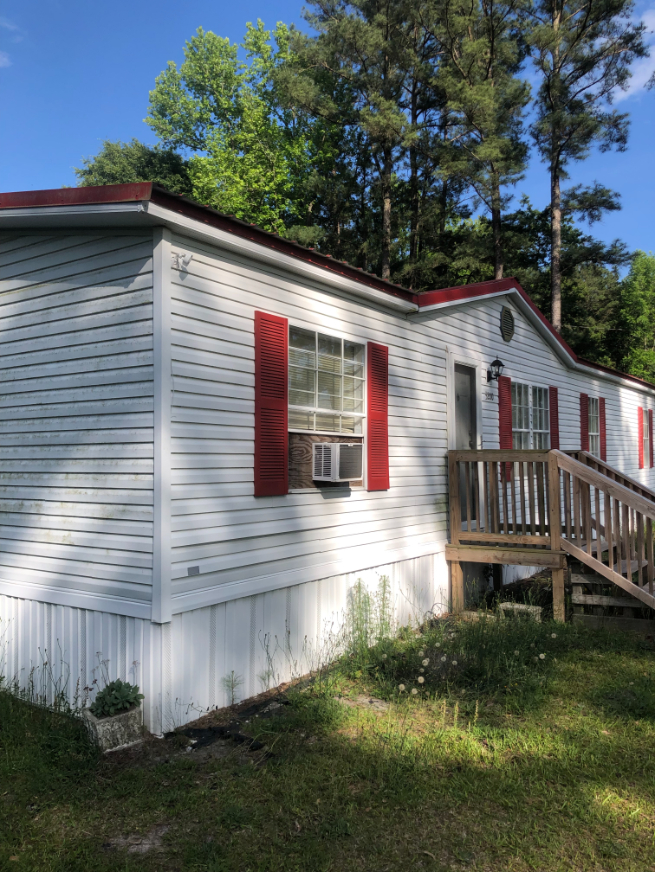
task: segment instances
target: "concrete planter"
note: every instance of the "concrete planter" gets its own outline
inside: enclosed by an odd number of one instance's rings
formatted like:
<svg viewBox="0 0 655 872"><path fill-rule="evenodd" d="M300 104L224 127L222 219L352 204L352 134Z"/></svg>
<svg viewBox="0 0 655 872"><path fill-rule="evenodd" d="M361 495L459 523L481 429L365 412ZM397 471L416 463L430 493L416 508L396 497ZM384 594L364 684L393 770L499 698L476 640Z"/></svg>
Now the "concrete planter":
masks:
<svg viewBox="0 0 655 872"><path fill-rule="evenodd" d="M94 716L88 708L84 710L83 715L90 734L94 742L104 751L113 750L137 743L143 739L143 712L140 705L116 715L99 719Z"/></svg>

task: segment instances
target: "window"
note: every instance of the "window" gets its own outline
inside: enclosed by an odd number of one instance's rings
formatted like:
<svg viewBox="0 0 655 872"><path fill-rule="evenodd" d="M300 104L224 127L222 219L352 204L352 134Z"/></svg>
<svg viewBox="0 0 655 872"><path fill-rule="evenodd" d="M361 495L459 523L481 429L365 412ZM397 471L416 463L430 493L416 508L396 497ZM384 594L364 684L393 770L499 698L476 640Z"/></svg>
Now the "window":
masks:
<svg viewBox="0 0 655 872"><path fill-rule="evenodd" d="M513 381L511 385L512 399L512 449L529 449L548 450L550 446L550 429L549 396L548 388L539 387L518 383Z"/></svg>
<svg viewBox="0 0 655 872"><path fill-rule="evenodd" d="M643 422L643 467L650 467L650 438L651 438L649 422L649 415L648 410L642 408Z"/></svg>
<svg viewBox="0 0 655 872"><path fill-rule="evenodd" d="M598 398L588 397L588 422L589 444L589 452L596 457L600 457L600 425L599 402Z"/></svg>
<svg viewBox="0 0 655 872"><path fill-rule="evenodd" d="M363 345L339 338L291 326L289 333L289 416L288 425L290 430L322 432L320 433L361 435L364 412L364 371L365 349Z"/></svg>

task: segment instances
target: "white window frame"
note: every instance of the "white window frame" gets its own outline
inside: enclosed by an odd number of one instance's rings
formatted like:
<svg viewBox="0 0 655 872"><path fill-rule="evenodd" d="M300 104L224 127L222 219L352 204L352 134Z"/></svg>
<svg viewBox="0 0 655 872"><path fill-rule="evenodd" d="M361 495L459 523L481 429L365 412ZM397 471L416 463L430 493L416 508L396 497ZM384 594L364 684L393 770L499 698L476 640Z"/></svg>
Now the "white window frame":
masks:
<svg viewBox="0 0 655 872"><path fill-rule="evenodd" d="M648 408L642 407L643 423L643 449L644 469L650 469L650 440L652 437L649 424L650 417Z"/></svg>
<svg viewBox="0 0 655 872"><path fill-rule="evenodd" d="M547 446L538 450L550 450L551 439L550 422L550 396L548 386L512 380L511 384L512 440L513 450L531 450L535 448L535 436L547 434ZM515 427L515 394L519 388L523 391L527 391L527 405L521 405L527 411L528 419L528 427ZM535 408L535 391L541 391L545 397L547 405L543 409L546 415L547 430L535 429L535 422L539 412ZM528 443L517 448L515 436L521 434L521 441Z"/></svg>
<svg viewBox="0 0 655 872"><path fill-rule="evenodd" d="M342 369L340 377L344 379L343 364L343 342L349 342L361 346L363 350L363 374L362 409L361 413L338 410L319 409L318 407L301 406L288 402L287 407L290 412L294 410L307 412L311 414L322 414L357 418L361 420L361 429L359 433L352 433L341 431L310 429L288 428L289 433L309 434L344 437L351 437L355 441L365 441L367 414L367 388L368 384L367 361L367 342L340 334L333 333L315 326L309 326L288 322L289 337L292 328L314 333L316 337L316 379L318 379L318 336L321 335L342 341ZM314 389L318 391L318 380ZM343 381L342 383L342 401L343 399ZM289 369L294 365L289 362ZM289 357L291 349L289 345Z"/></svg>
<svg viewBox="0 0 655 872"><path fill-rule="evenodd" d="M588 396L588 427L589 453L600 459L601 455L600 434L600 405L598 397ZM592 429L592 419L594 422L597 429Z"/></svg>

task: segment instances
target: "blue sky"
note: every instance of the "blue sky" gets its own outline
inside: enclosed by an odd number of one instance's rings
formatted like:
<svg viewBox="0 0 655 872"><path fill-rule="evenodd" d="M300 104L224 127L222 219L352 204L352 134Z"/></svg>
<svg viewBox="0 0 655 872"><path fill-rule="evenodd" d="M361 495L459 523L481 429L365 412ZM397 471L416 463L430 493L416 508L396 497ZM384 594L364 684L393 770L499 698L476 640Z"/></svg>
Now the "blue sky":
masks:
<svg viewBox="0 0 655 872"><path fill-rule="evenodd" d="M143 120L153 82L169 60L181 61L184 43L199 26L240 42L247 21L261 18L269 27L279 20L301 24L302 0L243 0L236 2L193 0L116 0L94 3L67 0L3 0L0 19L0 192L75 185L74 168L83 156L95 155L103 139L155 141ZM655 250L655 91L646 92L642 86L655 66L655 33L649 33L653 56L637 65L629 94L620 96L619 108L632 114L630 146L626 153L593 154L588 160L573 167L571 183L591 183L594 179L622 193L623 209L592 229L602 239L622 238L631 249ZM549 197L549 182L545 168L534 155L526 176L516 193L527 193L536 205L545 206ZM636 11L655 32L655 0L640 0Z"/></svg>

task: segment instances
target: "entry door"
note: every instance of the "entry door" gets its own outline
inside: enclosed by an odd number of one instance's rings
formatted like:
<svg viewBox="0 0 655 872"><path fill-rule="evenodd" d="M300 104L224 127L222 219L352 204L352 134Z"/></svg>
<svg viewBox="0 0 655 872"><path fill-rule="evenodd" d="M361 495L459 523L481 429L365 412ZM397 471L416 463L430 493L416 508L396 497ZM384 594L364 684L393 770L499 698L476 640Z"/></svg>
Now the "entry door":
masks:
<svg viewBox="0 0 655 872"><path fill-rule="evenodd" d="M477 425L476 414L477 410L476 395L476 369L457 363L455 369L455 449L477 449ZM466 521L466 487L464 471L460 465L460 498L462 509L462 519ZM472 492L471 497L471 503L473 519L477 518L477 512Z"/></svg>

